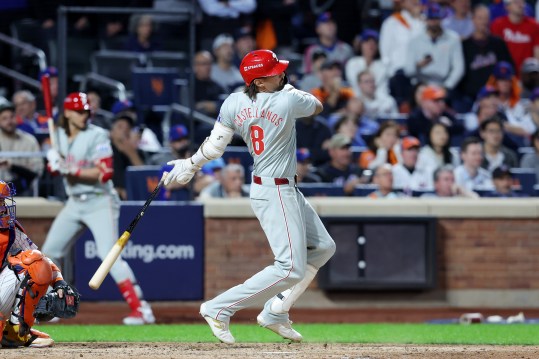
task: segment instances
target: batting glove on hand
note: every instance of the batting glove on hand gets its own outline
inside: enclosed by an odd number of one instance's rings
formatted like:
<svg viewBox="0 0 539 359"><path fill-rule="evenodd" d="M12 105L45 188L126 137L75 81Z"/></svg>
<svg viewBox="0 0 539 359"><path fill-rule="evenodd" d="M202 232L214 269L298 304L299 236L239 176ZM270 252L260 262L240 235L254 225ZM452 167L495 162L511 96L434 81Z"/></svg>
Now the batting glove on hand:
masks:
<svg viewBox="0 0 539 359"><path fill-rule="evenodd" d="M188 159L174 160L167 163L169 165L174 165L173 169L170 172L165 179L164 184L167 185L174 180L180 184L185 184L189 182L193 177L197 171L201 170L201 167L192 163L190 158Z"/></svg>
<svg viewBox="0 0 539 359"><path fill-rule="evenodd" d="M50 170L50 172L61 172L61 169L66 167L64 161L57 150L53 149L49 149L47 152L46 157L48 162L48 166Z"/></svg>

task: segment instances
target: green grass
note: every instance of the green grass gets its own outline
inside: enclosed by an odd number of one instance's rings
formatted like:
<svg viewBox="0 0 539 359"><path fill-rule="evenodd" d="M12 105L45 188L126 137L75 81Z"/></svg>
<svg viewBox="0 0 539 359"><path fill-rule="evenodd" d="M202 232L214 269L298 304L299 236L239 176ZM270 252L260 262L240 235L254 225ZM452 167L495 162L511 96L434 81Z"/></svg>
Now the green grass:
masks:
<svg viewBox="0 0 539 359"><path fill-rule="evenodd" d="M454 324L442 325L414 324L298 324L293 326L304 336L304 342L317 343L383 343L406 344L484 344L507 345L539 345L539 325L514 324L508 325L483 324L466 326ZM138 327L115 325L38 325L36 329L47 332L58 342L108 342L121 341L144 342L214 342L218 340L212 336L209 327L203 324L192 325L150 325ZM278 336L269 331L254 325L233 324L230 329L238 342L262 343L283 342Z"/></svg>

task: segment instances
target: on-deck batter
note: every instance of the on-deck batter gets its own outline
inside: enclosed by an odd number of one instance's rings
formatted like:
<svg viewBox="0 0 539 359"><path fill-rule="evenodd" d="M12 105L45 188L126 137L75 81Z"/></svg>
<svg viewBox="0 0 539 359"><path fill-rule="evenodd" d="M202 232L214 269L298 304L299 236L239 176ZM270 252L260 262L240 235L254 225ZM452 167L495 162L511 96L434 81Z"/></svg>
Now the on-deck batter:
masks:
<svg viewBox="0 0 539 359"><path fill-rule="evenodd" d="M69 197L63 209L55 219L43 245L43 252L55 261L65 257L74 242L86 227L90 229L95 240L99 258L103 259L118 238L119 198L113 186L112 150L108 132L87 122L90 116L90 107L86 93L75 92L68 95L64 101L64 113L60 120L60 127L58 131L58 151L52 149L47 152L48 168L52 173L61 173L64 177L64 184ZM155 319L149 304L142 299L142 292L129 265L120 256L111 269L111 274L132 311L130 315L124 319L124 324L131 325L154 323Z"/></svg>
<svg viewBox="0 0 539 359"><path fill-rule="evenodd" d="M173 180L187 184L204 163L222 155L234 132L239 132L247 144L254 161L253 177L250 194L251 205L267 237L275 258L274 263L240 284L201 305L200 312L210 326L214 335L224 343L232 344L236 341L229 330L230 317L239 310L265 301L264 310L256 317L259 324L290 340L301 341L303 337L290 326L288 311L314 278L319 268L327 262L335 252L335 245L317 214L298 189L295 182L296 166L296 140L295 119L320 113L324 107L314 96L288 85L285 73L289 61L279 61L274 53L268 50L257 50L246 55L239 68L246 85L244 92L233 93L224 102L211 134L192 158L168 162L175 165L164 184Z"/></svg>

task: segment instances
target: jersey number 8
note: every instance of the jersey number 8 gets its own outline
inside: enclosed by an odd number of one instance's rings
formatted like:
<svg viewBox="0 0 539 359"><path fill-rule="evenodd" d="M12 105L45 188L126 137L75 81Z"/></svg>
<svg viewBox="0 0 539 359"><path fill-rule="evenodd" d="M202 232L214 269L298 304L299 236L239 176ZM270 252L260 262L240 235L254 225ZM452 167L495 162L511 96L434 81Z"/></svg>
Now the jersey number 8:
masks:
<svg viewBox="0 0 539 359"><path fill-rule="evenodd" d="M263 143L264 135L264 131L261 127L256 125L252 125L250 128L250 134L253 150L256 155L260 155L264 150L264 141Z"/></svg>

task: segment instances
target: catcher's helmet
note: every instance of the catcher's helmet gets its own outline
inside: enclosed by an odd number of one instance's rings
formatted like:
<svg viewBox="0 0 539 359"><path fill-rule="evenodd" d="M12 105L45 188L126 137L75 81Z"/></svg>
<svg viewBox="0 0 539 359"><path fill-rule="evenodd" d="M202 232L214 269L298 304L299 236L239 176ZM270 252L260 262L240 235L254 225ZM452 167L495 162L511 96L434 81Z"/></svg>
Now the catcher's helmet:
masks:
<svg viewBox="0 0 539 359"><path fill-rule="evenodd" d="M249 86L254 79L279 75L287 69L289 61L285 60L278 60L276 54L269 50L256 50L248 53L243 59L240 65L240 72L247 86Z"/></svg>
<svg viewBox="0 0 539 359"><path fill-rule="evenodd" d="M4 181L0 180L0 228L9 228L14 226L16 217L16 203L13 198L15 196L16 192L15 188L12 183L7 183Z"/></svg>
<svg viewBox="0 0 539 359"><path fill-rule="evenodd" d="M90 106L88 98L86 93L80 92L75 92L68 94L64 101L64 110L85 111L91 111Z"/></svg>

